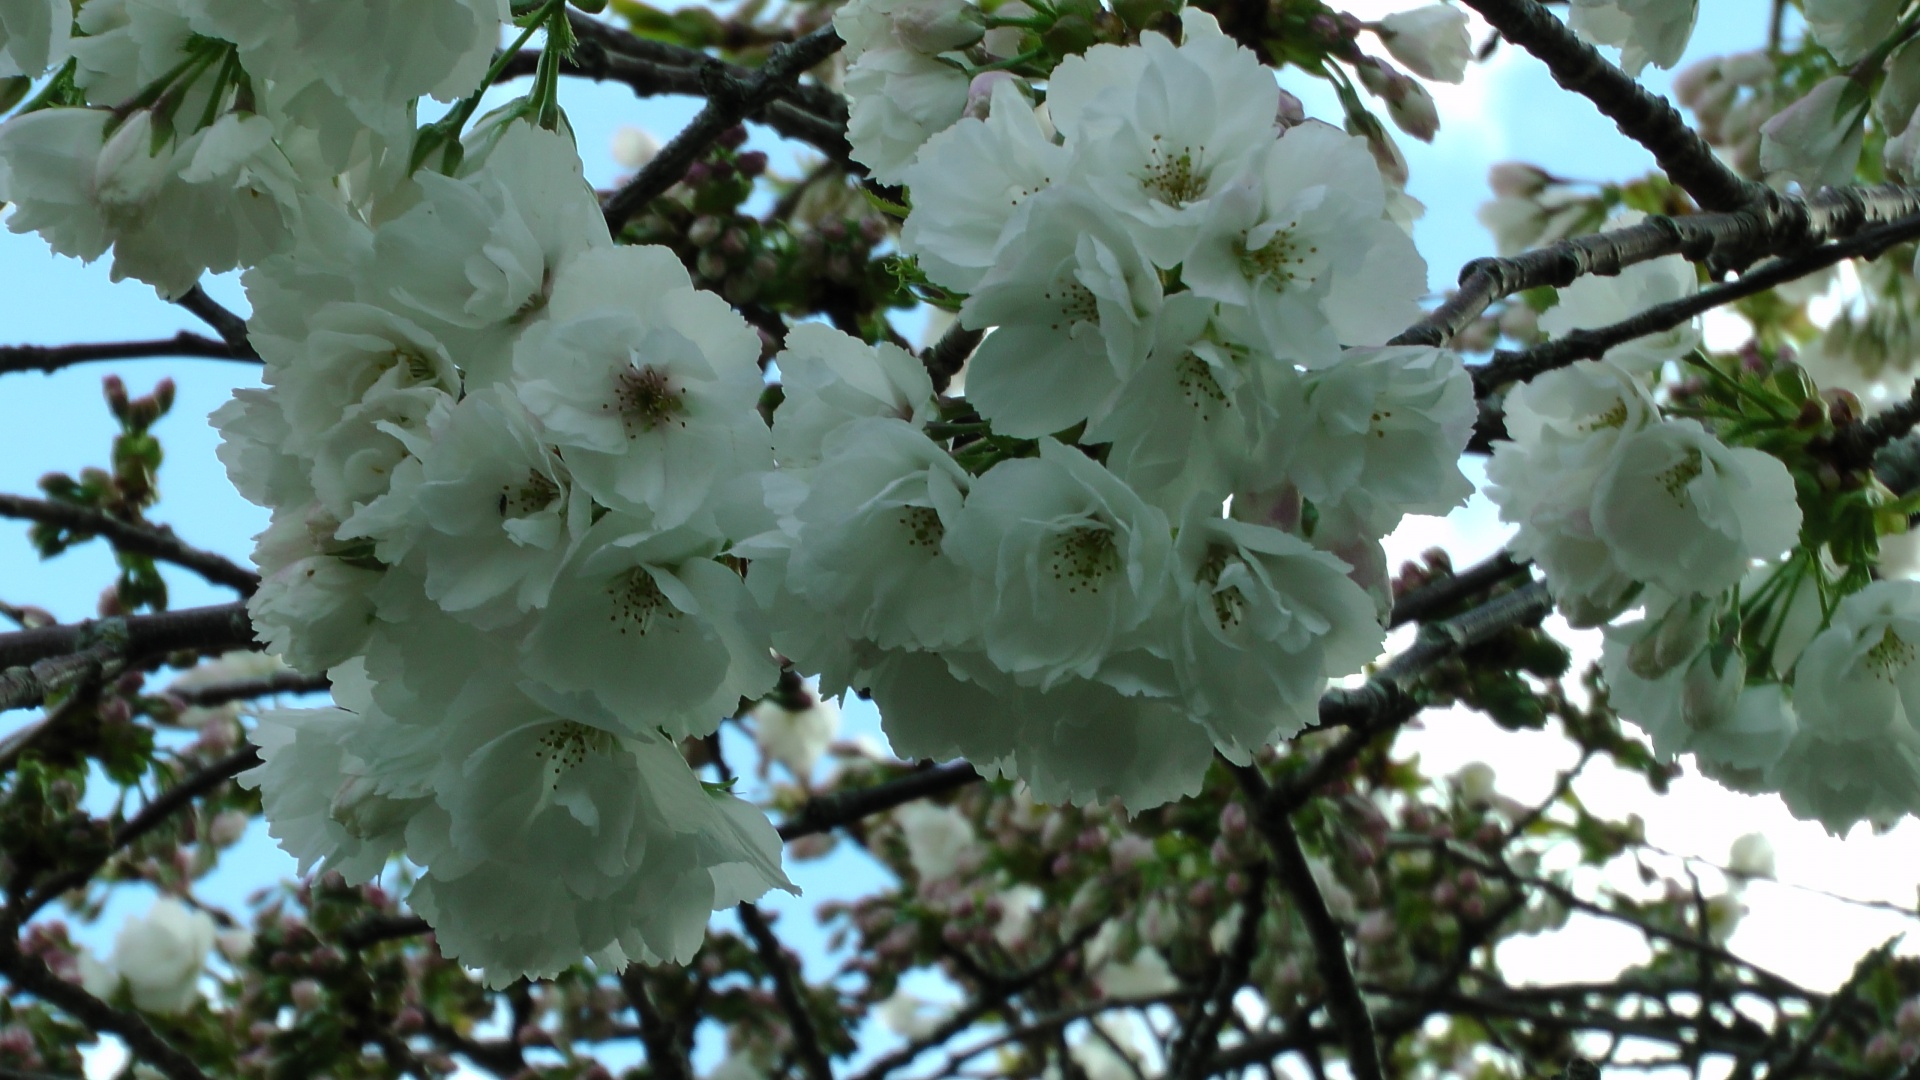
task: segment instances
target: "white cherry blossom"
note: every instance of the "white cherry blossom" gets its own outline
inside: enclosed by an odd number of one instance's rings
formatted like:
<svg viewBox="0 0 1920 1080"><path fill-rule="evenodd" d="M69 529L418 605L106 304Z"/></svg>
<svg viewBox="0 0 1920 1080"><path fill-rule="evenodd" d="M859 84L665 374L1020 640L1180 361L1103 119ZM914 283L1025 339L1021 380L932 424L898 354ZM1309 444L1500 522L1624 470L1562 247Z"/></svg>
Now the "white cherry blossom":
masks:
<svg viewBox="0 0 1920 1080"><path fill-rule="evenodd" d="M610 513L588 531L554 583L547 605L525 641L524 665L529 673L558 689L591 692L630 733L663 728L676 737L709 734L743 697L756 698L772 689L778 674L765 643L757 610L738 573L715 559L720 544L694 529L647 532L640 521Z"/></svg>
<svg viewBox="0 0 1920 1080"><path fill-rule="evenodd" d="M991 107L985 119L966 117L929 139L914 162L903 170L902 179L915 194L915 206L903 226L900 243L934 282L950 289L971 293L992 266L1007 229L1021 203L1065 175L1069 152L1056 144L1028 99L1014 82L1002 79L991 88Z"/></svg>
<svg viewBox="0 0 1920 1080"><path fill-rule="evenodd" d="M893 417L919 426L938 415L931 380L920 360L889 341L871 346L835 329L808 322L792 328L777 362L784 396L773 420L774 457L784 469L818 463L824 441L838 428L860 417Z"/></svg>
<svg viewBox="0 0 1920 1080"><path fill-rule="evenodd" d="M73 22L73 10L68 0L0 0L0 78L25 76L34 79L65 61Z"/></svg>
<svg viewBox="0 0 1920 1080"><path fill-rule="evenodd" d="M1016 212L995 262L960 309L960 324L971 329L994 328L969 360L969 401L1003 434L1032 438L1057 432L1087 419L1141 362L1154 342L1154 322L1163 301L1159 275L1131 235L1096 197L1076 187L1054 187L1025 200Z"/></svg>
<svg viewBox="0 0 1920 1080"><path fill-rule="evenodd" d="M1462 82L1473 52L1466 14L1450 4L1435 3L1405 11L1392 13L1380 19L1379 30L1382 41L1395 60L1422 77L1455 84Z"/></svg>
<svg viewBox="0 0 1920 1080"><path fill-rule="evenodd" d="M1693 420L1682 419L1649 426L1622 438L1593 490L1593 530L1625 574L1676 593L1719 591L1739 582L1754 560L1777 557L1797 542L1801 519L1792 477L1778 459L1752 448L1729 448Z"/></svg>
<svg viewBox="0 0 1920 1080"><path fill-rule="evenodd" d="M1077 449L1043 439L1039 457L1004 461L976 480L960 514L945 533L944 550L970 572L987 656L1001 669L1048 689L1070 674L1091 677L1130 634L1153 615L1169 588L1170 531L1166 516Z"/></svg>

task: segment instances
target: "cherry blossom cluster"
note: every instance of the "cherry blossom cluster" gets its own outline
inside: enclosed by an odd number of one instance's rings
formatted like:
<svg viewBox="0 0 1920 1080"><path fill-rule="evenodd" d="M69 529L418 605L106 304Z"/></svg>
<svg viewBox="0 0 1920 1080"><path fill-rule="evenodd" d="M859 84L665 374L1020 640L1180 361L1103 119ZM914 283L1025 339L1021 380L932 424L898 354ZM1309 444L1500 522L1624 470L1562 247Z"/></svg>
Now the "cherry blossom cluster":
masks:
<svg viewBox="0 0 1920 1080"><path fill-rule="evenodd" d="M988 436L948 438L927 376L905 352L798 327L779 363L788 395L773 420L780 533L756 541L749 581L773 618L775 647L828 686L870 687L896 751L909 756L960 757L1019 777L1048 802L1117 798L1137 809L1194 792L1215 748L1237 760L1313 724L1326 679L1356 672L1378 652L1386 591L1380 539L1408 512L1445 512L1472 491L1456 464L1475 417L1470 383L1451 353L1382 344L1416 317L1425 273L1366 143L1321 123L1285 124L1274 74L1197 9L1185 10L1179 43L1150 31L1134 46L1099 45L1061 62L1041 88L995 71L976 79L977 111L934 133L868 148L870 162L896 171L914 196L901 241L933 283L959 297L959 327L989 332L966 367L964 405ZM861 65L890 52L912 53L924 24L978 25L964 5L901 7L857 1L836 16ZM862 110L894 108L900 96L863 98L852 78L857 153Z"/></svg>
<svg viewBox="0 0 1920 1080"><path fill-rule="evenodd" d="M853 155L909 195L899 243L922 287L979 340L959 381L940 390L919 357L811 322L793 326L763 372L763 336L662 247L615 244L558 109L518 102L469 124L510 11L500 0L88 0L70 26L67 0L0 0L0 74L62 68L33 106L0 125L0 196L14 204L9 226L179 297L206 272L242 268L264 380L214 413L236 488L273 514L253 553L264 579L248 605L262 643L296 669L330 676L335 708L264 711L250 732L264 763L251 773L276 839L302 862L366 883L399 852L419 870L408 897L447 952L499 984L578 963L687 961L712 911L785 887L778 836L759 809L700 778L680 749L776 690L783 669L876 699L895 752L907 758L964 758L1049 802L1150 807L1198 792L1215 753L1239 763L1314 724L1323 689L1378 657L1391 598L1382 540L1408 514L1446 513L1474 490L1458 465L1479 414L1470 376L1451 351L1387 344L1419 316L1426 271L1407 230L1414 207L1385 176L1369 140L1305 118L1269 68L1193 7L1132 43L1085 46L1036 75L1025 14L956 0L855 0L840 10ZM1603 666L1615 704L1667 753L1693 752L1734 785L1775 790L1831 826L1919 810L1920 585L1861 585L1800 546L1796 480L1778 458L1662 409L1651 378L1700 344L1685 326L1543 376L1507 395L1490 491L1573 622L1611 627ZM1538 329L1562 335L1693 293L1695 270L1677 255L1564 288ZM1640 64L1674 62L1694 4L1575 0L1574 25ZM1414 70L1457 79L1469 55L1464 17L1437 6L1373 29ZM520 23L562 33L565 9L554 1ZM457 103L446 120L415 127L425 96Z"/></svg>

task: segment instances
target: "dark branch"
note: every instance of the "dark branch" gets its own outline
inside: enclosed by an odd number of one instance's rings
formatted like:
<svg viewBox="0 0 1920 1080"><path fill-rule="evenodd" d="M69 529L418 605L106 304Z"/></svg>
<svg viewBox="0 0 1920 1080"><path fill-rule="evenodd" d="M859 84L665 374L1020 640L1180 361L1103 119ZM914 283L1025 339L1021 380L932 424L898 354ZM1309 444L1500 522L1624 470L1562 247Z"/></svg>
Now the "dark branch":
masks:
<svg viewBox="0 0 1920 1080"><path fill-rule="evenodd" d="M1446 345L1497 300L1540 286L1563 287L1586 275L1615 275L1627 266L1676 253L1706 264L1716 276L1743 270L1764 257L1798 255L1811 247L1920 214L1920 191L1889 184L1864 187L1826 188L1807 198L1780 195L1763 205L1733 212L1697 214L1676 218L1657 216L1626 228L1563 240L1515 257L1475 259L1462 269L1458 290L1434 312L1392 340L1394 345Z"/></svg>
<svg viewBox="0 0 1920 1080"><path fill-rule="evenodd" d="M1327 992L1327 1008L1347 1052L1349 1068L1356 1080L1385 1080L1373 1018L1361 994L1347 953L1344 933L1334 919L1315 880L1288 813L1276 807L1266 780L1255 766L1229 766L1254 809L1255 823L1273 855L1277 878L1290 897L1314 946L1315 965ZM1257 918L1257 909L1250 903L1247 918Z"/></svg>
<svg viewBox="0 0 1920 1080"><path fill-rule="evenodd" d="M956 321L950 325L937 342L922 354L921 359L931 378L936 394L944 392L984 337L984 331L965 329Z"/></svg>
<svg viewBox="0 0 1920 1080"><path fill-rule="evenodd" d="M1175 1048L1170 1073L1181 1080L1199 1080L1206 1075L1222 1030L1233 1009L1233 998L1248 981L1258 947L1262 907L1258 900L1264 897L1268 883L1269 868L1261 863L1250 874L1246 895L1255 900L1242 908L1232 945L1221 964L1217 981L1209 998L1195 1006Z"/></svg>
<svg viewBox="0 0 1920 1080"><path fill-rule="evenodd" d="M174 302L202 320L227 344L231 358L255 360L260 359L247 336L246 320L215 301L197 285Z"/></svg>
<svg viewBox="0 0 1920 1080"><path fill-rule="evenodd" d="M638 98L665 95L704 96L707 91L700 63L720 63L688 49L688 66L677 66L631 56L604 47L597 42L583 40L572 55L561 63L562 74L598 81L625 84ZM817 113L789 99L777 98L742 117L766 125L783 137L808 143L835 161L846 163L851 149L846 136L846 111L843 103L835 112ZM501 78L508 79L534 75L540 53L536 50L523 50L508 61ZM752 72L727 65L729 77L748 78Z"/></svg>
<svg viewBox="0 0 1920 1080"><path fill-rule="evenodd" d="M801 979L795 965L759 909L750 902L738 904L737 912L773 982L775 998L787 1019L793 1047L808 1080L834 1080L830 1063L821 1045L803 994Z"/></svg>
<svg viewBox="0 0 1920 1080"><path fill-rule="evenodd" d="M133 524L92 509L71 504L0 493L0 517L28 520L63 529L82 537L97 536L107 539L116 549L143 555L189 569L211 582L233 588L244 596L251 595L259 583L259 575L217 554L185 544L166 527Z"/></svg>
<svg viewBox="0 0 1920 1080"><path fill-rule="evenodd" d="M656 39L642 37L571 9L567 12L571 28L582 43L591 43L620 56L668 67L698 69L714 61L713 57L700 50ZM837 90L820 83L796 83L781 90L780 95L815 115L844 121L847 111L846 99ZM727 72L742 78L752 77L752 69L727 64Z"/></svg>
<svg viewBox="0 0 1920 1080"><path fill-rule="evenodd" d="M236 357L226 343L189 331L181 331L170 338L136 341L73 344L60 346L21 345L0 347L0 374L33 371L49 373L84 362L165 357L196 357L229 360L252 360L252 357Z"/></svg>
<svg viewBox="0 0 1920 1080"><path fill-rule="evenodd" d="M1744 179L1722 164L1706 141L1694 132L1666 99L1649 92L1597 52L1543 6L1531 0L1465 0L1502 36L1542 60L1561 87L1587 98L1627 136L1650 151L1663 171L1706 210L1734 210L1769 198L1767 187Z"/></svg>
<svg viewBox="0 0 1920 1080"><path fill-rule="evenodd" d="M964 761L946 765L923 768L906 776L870 787L810 798L794 818L778 827L781 838L787 841L828 831L915 800L941 794L979 781L980 775Z"/></svg>
<svg viewBox="0 0 1920 1080"><path fill-rule="evenodd" d="M1435 613L1446 610L1501 583L1526 572L1527 563L1514 559L1510 553L1502 551L1473 566L1411 590L1395 601L1387 626L1391 629L1408 623L1425 621Z"/></svg>
<svg viewBox="0 0 1920 1080"><path fill-rule="evenodd" d="M431 928L422 917L414 916L394 916L380 915L369 917L343 930L338 937L339 943L347 948L357 950L367 948L380 943L430 933Z"/></svg>
<svg viewBox="0 0 1920 1080"><path fill-rule="evenodd" d="M1524 382L1544 372L1581 360L1599 358L1612 348L1634 339L1675 328L1710 310L1761 293L1849 259L1875 259L1893 247L1920 237L1920 214L1860 234L1842 242L1824 245L1802 255L1773 261L1731 282L1706 289L1692 296L1653 307L1607 327L1578 330L1544 344L1518 352L1497 351L1489 364L1473 370L1477 392L1482 396L1509 382ZM1860 464L1872 460L1870 450Z"/></svg>
<svg viewBox="0 0 1920 1080"><path fill-rule="evenodd" d="M64 892L84 886L111 858L160 826L195 799L260 763L257 748L248 746L199 770L151 800L131 819L113 830L106 850L38 884L31 893L8 906L7 923L10 930L32 917L40 908Z"/></svg>
<svg viewBox="0 0 1920 1080"><path fill-rule="evenodd" d="M204 686L165 690L165 694L193 707L204 707L280 694L303 694L324 692L330 689L331 682L326 675L308 675L290 670L260 677Z"/></svg>
<svg viewBox="0 0 1920 1080"><path fill-rule="evenodd" d="M0 634L0 671L48 658L57 658L77 653L107 639L121 642L129 659L139 659L175 651L216 652L255 648L251 623L243 603L235 603L42 627Z"/></svg>
<svg viewBox="0 0 1920 1080"><path fill-rule="evenodd" d="M125 1042L132 1056L154 1067L171 1080L209 1080L192 1060L162 1038L137 1014L117 1009L54 974L39 958L21 953L9 933L0 943L0 972L20 990L62 1009L92 1031L114 1033Z"/></svg>
<svg viewBox="0 0 1920 1080"><path fill-rule="evenodd" d="M665 145L654 158L606 201L603 210L610 230L617 235L632 216L682 178L687 168L726 130L766 106L805 71L824 60L844 44L829 24L791 43L774 47L763 66L746 77L736 75L724 63L708 58L697 68L708 103L690 124Z"/></svg>
<svg viewBox="0 0 1920 1080"><path fill-rule="evenodd" d="M637 1017L649 1071L665 1080L694 1080L694 1073L684 1051L680 1033L655 1005L639 965L630 965L619 974L619 982Z"/></svg>

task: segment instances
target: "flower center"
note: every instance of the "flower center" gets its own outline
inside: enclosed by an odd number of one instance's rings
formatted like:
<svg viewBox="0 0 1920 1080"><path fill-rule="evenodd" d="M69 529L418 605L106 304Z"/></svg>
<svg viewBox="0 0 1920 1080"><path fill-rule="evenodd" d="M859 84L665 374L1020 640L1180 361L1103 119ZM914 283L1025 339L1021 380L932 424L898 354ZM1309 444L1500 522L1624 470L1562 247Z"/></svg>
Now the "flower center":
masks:
<svg viewBox="0 0 1920 1080"><path fill-rule="evenodd" d="M625 635L631 629L643 637L653 629L656 620L670 620L678 617L679 612L664 595L652 575L644 567L635 567L616 578L609 584L609 594L613 603L610 619L617 624L619 634Z"/></svg>
<svg viewBox="0 0 1920 1080"><path fill-rule="evenodd" d="M1628 409L1624 399L1617 399L1613 406L1604 412L1597 415L1580 427L1583 432L1590 432L1623 427L1627 419Z"/></svg>
<svg viewBox="0 0 1920 1080"><path fill-rule="evenodd" d="M1210 589L1210 599L1216 621L1224 629L1234 629L1242 622L1247 606L1246 598L1238 587L1219 589L1219 581L1228 564L1236 556L1226 547L1212 547L1199 567L1198 580Z"/></svg>
<svg viewBox="0 0 1920 1080"><path fill-rule="evenodd" d="M1155 145L1151 150L1152 160L1140 178L1143 187L1161 201L1178 206L1197 200L1205 194L1206 176L1195 167L1193 151L1185 148L1176 155L1165 156L1158 142L1161 136L1154 135Z"/></svg>
<svg viewBox="0 0 1920 1080"><path fill-rule="evenodd" d="M1888 627L1883 632L1881 639L1866 653L1865 660L1867 665L1876 670L1876 677L1892 683L1900 671L1913 662L1916 654L1913 646L1902 639L1892 628Z"/></svg>
<svg viewBox="0 0 1920 1080"><path fill-rule="evenodd" d="M583 764L590 753L610 753L614 747L614 737L611 733L573 721L563 721L553 723L537 738L534 756L544 763L549 788L556 787L561 779L569 772Z"/></svg>
<svg viewBox="0 0 1920 1080"><path fill-rule="evenodd" d="M898 519L900 524L906 532L909 546L928 551L937 551L944 537L944 527L933 507L903 507Z"/></svg>
<svg viewBox="0 0 1920 1080"><path fill-rule="evenodd" d="M638 368L628 367L621 370L615 380L614 403L621 415L629 439L669 423L677 423L684 428L687 409L684 393L673 386L667 373L653 366Z"/></svg>
<svg viewBox="0 0 1920 1080"><path fill-rule="evenodd" d="M1176 379L1180 392L1191 408L1208 418L1212 417L1214 406L1225 406L1228 400L1210 366L1197 354L1190 352L1176 366Z"/></svg>
<svg viewBox="0 0 1920 1080"><path fill-rule="evenodd" d="M432 362L424 352L410 345L397 345L391 353L392 366L402 368L410 381L416 385L437 383L437 376Z"/></svg>
<svg viewBox="0 0 1920 1080"><path fill-rule="evenodd" d="M1090 525L1069 530L1058 539L1052 552L1051 567L1053 578L1066 583L1069 595L1084 589L1093 594L1098 594L1107 577L1120 569L1120 558L1112 533L1104 526Z"/></svg>
<svg viewBox="0 0 1920 1080"><path fill-rule="evenodd" d="M1097 300L1090 290L1076 281L1068 279L1047 290L1043 295L1044 300L1058 311L1058 319L1051 324L1051 329L1058 331L1071 328L1078 323L1098 323L1099 317Z"/></svg>
<svg viewBox="0 0 1920 1080"><path fill-rule="evenodd" d="M512 485L502 485L499 501L500 515L504 518L523 518L548 508L559 494L559 487L555 482L537 470L529 469L524 483L517 488Z"/></svg>
<svg viewBox="0 0 1920 1080"><path fill-rule="evenodd" d="M1283 291L1297 281L1310 285L1315 278L1302 272L1310 256L1317 254L1317 246L1302 246L1290 229L1278 232L1262 247L1251 249L1247 248L1245 237L1235 243L1234 248L1242 271L1250 278L1265 278L1268 285L1278 291Z"/></svg>
<svg viewBox="0 0 1920 1080"><path fill-rule="evenodd" d="M1655 477L1656 481L1663 490L1678 503L1685 505L1685 489L1692 480L1702 475L1704 468L1703 456L1699 450L1692 449L1678 462Z"/></svg>

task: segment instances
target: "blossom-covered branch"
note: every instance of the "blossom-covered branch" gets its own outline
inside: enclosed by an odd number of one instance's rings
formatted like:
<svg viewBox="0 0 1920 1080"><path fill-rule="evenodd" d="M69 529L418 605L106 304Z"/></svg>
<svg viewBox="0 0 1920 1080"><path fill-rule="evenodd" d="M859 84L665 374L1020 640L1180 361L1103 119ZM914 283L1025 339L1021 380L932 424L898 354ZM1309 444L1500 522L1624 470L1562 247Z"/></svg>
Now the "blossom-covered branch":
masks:
<svg viewBox="0 0 1920 1080"><path fill-rule="evenodd" d="M771 103L792 81L842 47L843 42L830 25L789 43L774 47L762 67L742 77L714 61L698 69L708 103L657 155L605 201L602 209L610 230L617 232L639 210L681 178L690 164L725 131Z"/></svg>
<svg viewBox="0 0 1920 1080"><path fill-rule="evenodd" d="M259 575L215 553L183 543L165 526L151 526L131 523L90 508L62 502L34 499L0 493L0 517L32 521L62 529L80 538L95 536L105 538L118 550L141 554L191 570L211 582L233 588L244 596L252 594L259 584Z"/></svg>
<svg viewBox="0 0 1920 1080"><path fill-rule="evenodd" d="M34 371L49 373L81 363L97 361L173 357L197 357L215 359L255 359L250 357L236 357L227 343L188 331L181 331L171 337L162 339L49 346L33 345L0 346L0 374Z"/></svg>
<svg viewBox="0 0 1920 1080"><path fill-rule="evenodd" d="M1734 174L1664 98L1648 92L1535 0L1464 0L1508 40L1543 60L1559 85L1590 100L1629 137L1650 151L1663 171L1707 211L1734 211L1770 198L1770 189Z"/></svg>

